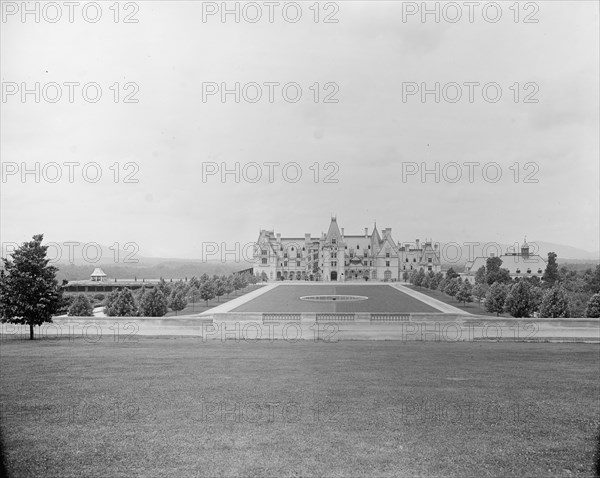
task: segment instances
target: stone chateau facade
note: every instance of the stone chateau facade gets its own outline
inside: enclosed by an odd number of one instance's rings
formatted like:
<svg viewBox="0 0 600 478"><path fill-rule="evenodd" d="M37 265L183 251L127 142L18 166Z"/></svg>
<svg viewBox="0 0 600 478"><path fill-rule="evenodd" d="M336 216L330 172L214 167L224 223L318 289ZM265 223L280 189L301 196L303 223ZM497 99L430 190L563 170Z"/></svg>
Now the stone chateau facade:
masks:
<svg viewBox="0 0 600 478"><path fill-rule="evenodd" d="M313 238L309 232L302 238L287 238L268 230L261 230L257 243L254 260L254 273L260 275L264 273L268 281L287 280L332 281L363 281L367 280L394 281L401 279L403 273L422 268L425 272L430 271L437 272L441 270L440 254L438 246L429 241L421 242L417 239L415 243L397 243L393 240L391 228L383 229L380 235L376 225L370 234L367 227L362 235L346 235L343 228L338 228L337 217L332 217L327 233Z"/></svg>

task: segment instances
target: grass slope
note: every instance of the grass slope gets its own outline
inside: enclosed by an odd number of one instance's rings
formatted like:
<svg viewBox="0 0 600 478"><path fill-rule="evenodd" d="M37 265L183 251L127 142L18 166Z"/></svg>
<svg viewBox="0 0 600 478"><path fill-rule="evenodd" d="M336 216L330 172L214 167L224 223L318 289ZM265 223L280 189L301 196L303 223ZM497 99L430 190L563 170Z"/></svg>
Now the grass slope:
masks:
<svg viewBox="0 0 600 478"><path fill-rule="evenodd" d="M1 427L9 471L15 476L367 476L591 476L599 419L598 346L565 344L344 342L335 343L203 342L196 339L141 338L135 343L39 340L5 340L1 346Z"/></svg>

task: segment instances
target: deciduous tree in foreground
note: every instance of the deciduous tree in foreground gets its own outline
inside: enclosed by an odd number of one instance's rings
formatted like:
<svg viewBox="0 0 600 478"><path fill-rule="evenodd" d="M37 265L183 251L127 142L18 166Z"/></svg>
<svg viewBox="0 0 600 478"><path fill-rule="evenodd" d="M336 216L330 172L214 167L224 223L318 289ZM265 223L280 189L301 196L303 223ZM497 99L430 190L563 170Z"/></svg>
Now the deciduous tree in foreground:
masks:
<svg viewBox="0 0 600 478"><path fill-rule="evenodd" d="M62 290L56 279L57 268L48 264L50 260L46 258L47 246L42 246L43 234L33 236L32 241L25 242L13 252L11 259L2 258L4 269L0 276L0 315L2 322L21 324L28 324L30 329L30 340L34 339L34 326L52 321L52 316L56 314L62 304Z"/></svg>

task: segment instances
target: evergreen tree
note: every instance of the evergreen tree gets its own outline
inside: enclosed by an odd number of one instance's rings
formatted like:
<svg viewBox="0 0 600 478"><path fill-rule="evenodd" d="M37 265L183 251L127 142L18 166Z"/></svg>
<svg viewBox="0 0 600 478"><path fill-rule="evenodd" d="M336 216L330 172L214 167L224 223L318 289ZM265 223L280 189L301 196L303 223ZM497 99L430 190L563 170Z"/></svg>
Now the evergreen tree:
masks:
<svg viewBox="0 0 600 478"><path fill-rule="evenodd" d="M225 289L225 293L229 298L230 293L232 293L235 289L233 281L233 276L231 275L225 279L224 284Z"/></svg>
<svg viewBox="0 0 600 478"><path fill-rule="evenodd" d="M3 258L4 270L0 271L0 316L2 322L29 325L30 339L34 339L34 326L52 321L52 316L57 313L63 304L63 292L56 279L57 268L48 264L51 260L46 258L48 246L42 246L43 235L33 235L32 241L25 242L12 253L11 259Z"/></svg>
<svg viewBox="0 0 600 478"><path fill-rule="evenodd" d="M546 285L553 286L559 278L559 274L558 265L556 260L557 254L553 252L548 252L548 261L545 270L543 274L542 279Z"/></svg>
<svg viewBox="0 0 600 478"><path fill-rule="evenodd" d="M461 284L455 296L456 300L464 304L469 303L473 301L472 288L471 283L467 280Z"/></svg>
<svg viewBox="0 0 600 478"><path fill-rule="evenodd" d="M93 316L93 307L86 294L78 294L75 298L71 304L68 311L68 316L87 317Z"/></svg>
<svg viewBox="0 0 600 478"><path fill-rule="evenodd" d="M156 287L157 288L162 292L165 297L169 297L172 291L172 287L163 279L165 278L160 278L160 280Z"/></svg>
<svg viewBox="0 0 600 478"><path fill-rule="evenodd" d="M167 299L162 291L156 287L145 293L140 304L140 314L145 317L162 317L168 312L168 303Z"/></svg>
<svg viewBox="0 0 600 478"><path fill-rule="evenodd" d="M224 282L222 278L217 278L214 283L214 292L218 302L219 302L220 297L224 295L226 290L226 287Z"/></svg>
<svg viewBox="0 0 600 478"><path fill-rule="evenodd" d="M116 290L111 293L109 297L109 301L105 309L106 316L117 317L132 317L137 315L138 309L134 296L129 288L124 288L119 291Z"/></svg>
<svg viewBox="0 0 600 478"><path fill-rule="evenodd" d="M564 318L569 317L569 304L566 292L561 286L555 286L546 291L542 299L539 313L542 318Z"/></svg>
<svg viewBox="0 0 600 478"><path fill-rule="evenodd" d="M488 312L495 313L499 316L499 313L503 312L506 299L508 291L506 286L502 283L494 282L490 287L486 295L485 307Z"/></svg>
<svg viewBox="0 0 600 478"><path fill-rule="evenodd" d="M415 281L414 284L419 287L422 287L424 284L425 286L425 274L422 268L420 268L415 277Z"/></svg>
<svg viewBox="0 0 600 478"><path fill-rule="evenodd" d="M404 282L408 282L409 277L409 273L406 271L404 271L402 275L402 278Z"/></svg>
<svg viewBox="0 0 600 478"><path fill-rule="evenodd" d="M182 288L175 288L172 293L170 297L169 303L169 307L178 314L178 311L184 310L188 303L186 295L186 290Z"/></svg>
<svg viewBox="0 0 600 478"><path fill-rule="evenodd" d="M532 286L527 281L521 280L511 286L505 302L505 310L514 317L518 318L525 317L525 318L530 317L534 310L534 299L531 292Z"/></svg>
<svg viewBox="0 0 600 478"><path fill-rule="evenodd" d="M448 280L447 278L446 283L446 285L444 291L446 294L452 297L455 297L458 292L461 285L459 281L459 277L455 277L453 278Z"/></svg>
<svg viewBox="0 0 600 478"><path fill-rule="evenodd" d="M430 289L434 290L436 289L438 284L436 275L433 271L429 271L428 276L428 282L427 287Z"/></svg>
<svg viewBox="0 0 600 478"><path fill-rule="evenodd" d="M199 292L200 292L200 296L202 300L205 300L206 304L207 307L208 305L208 301L213 299L215 296L215 292L213 282L210 280L206 280L201 286Z"/></svg>
<svg viewBox="0 0 600 478"><path fill-rule="evenodd" d="M596 293L591 297L586 306L585 313L585 317L592 318L600 318L600 293Z"/></svg>

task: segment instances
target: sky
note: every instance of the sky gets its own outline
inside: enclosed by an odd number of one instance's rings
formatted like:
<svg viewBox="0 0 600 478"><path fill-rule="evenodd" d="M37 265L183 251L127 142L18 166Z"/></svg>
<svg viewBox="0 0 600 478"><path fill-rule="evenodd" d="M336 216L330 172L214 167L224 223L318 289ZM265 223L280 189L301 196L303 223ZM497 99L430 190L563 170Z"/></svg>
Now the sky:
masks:
<svg viewBox="0 0 600 478"><path fill-rule="evenodd" d="M427 2L432 13L422 16L421 2L368 1L304 2L274 6L271 23L268 2L227 2L231 13L222 17L221 2L155 1L86 3L70 11L65 2L28 2L33 12L22 16L22 2L2 2L1 45L1 127L0 241L20 243L41 232L47 241L137 245L142 256L200 258L206 243L230 248L256 240L261 227L293 237L326 233L332 214L347 234L361 234L365 227L391 228L395 241L408 242L418 238L444 242L489 241L513 243L523 238L564 244L590 251L599 251L599 2L521 2L516 9L510 1L470 12L464 2Z"/></svg>

